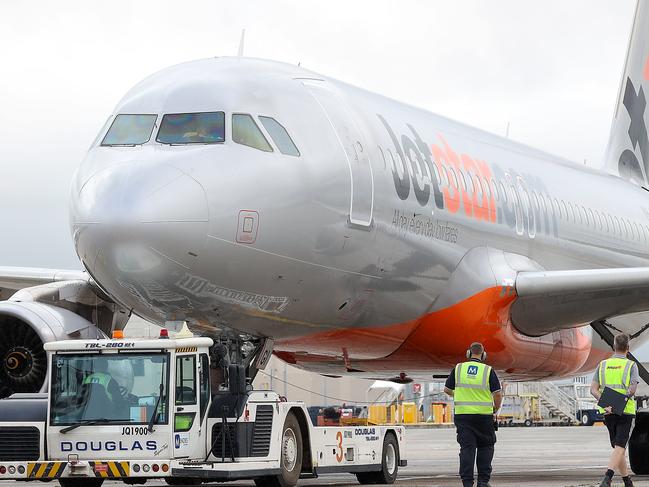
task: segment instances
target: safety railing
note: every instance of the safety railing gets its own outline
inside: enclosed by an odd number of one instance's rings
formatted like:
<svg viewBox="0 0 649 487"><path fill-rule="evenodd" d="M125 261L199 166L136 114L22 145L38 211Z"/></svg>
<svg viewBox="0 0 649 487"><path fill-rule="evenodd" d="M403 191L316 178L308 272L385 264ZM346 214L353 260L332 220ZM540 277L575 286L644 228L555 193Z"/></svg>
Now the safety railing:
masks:
<svg viewBox="0 0 649 487"><path fill-rule="evenodd" d="M505 394L511 395L528 396L532 395L537 396L542 406L553 416L563 416L572 421L576 421L577 417L578 401L552 382L525 382L521 383L509 383Z"/></svg>

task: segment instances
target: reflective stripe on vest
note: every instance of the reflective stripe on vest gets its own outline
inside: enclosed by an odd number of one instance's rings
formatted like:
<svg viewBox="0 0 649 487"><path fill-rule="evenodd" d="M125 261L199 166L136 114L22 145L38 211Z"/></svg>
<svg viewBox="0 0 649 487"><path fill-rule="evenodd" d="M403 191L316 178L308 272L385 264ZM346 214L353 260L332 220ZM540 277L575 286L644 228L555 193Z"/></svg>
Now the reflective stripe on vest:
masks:
<svg viewBox="0 0 649 487"><path fill-rule="evenodd" d="M631 374L631 369L633 365L634 361L624 358L618 358L614 357L609 359L605 360L600 363L599 374L600 392L603 391L604 387L608 387L618 392L626 395L630 386ZM633 399L629 399L624 410L624 414L636 415L636 401ZM600 413L605 411L601 408L599 408Z"/></svg>
<svg viewBox="0 0 649 487"><path fill-rule="evenodd" d="M489 415L493 414L493 400L489 385L489 378L491 371L491 367L479 362L466 362L456 365L455 372L454 408L455 414L480 414Z"/></svg>

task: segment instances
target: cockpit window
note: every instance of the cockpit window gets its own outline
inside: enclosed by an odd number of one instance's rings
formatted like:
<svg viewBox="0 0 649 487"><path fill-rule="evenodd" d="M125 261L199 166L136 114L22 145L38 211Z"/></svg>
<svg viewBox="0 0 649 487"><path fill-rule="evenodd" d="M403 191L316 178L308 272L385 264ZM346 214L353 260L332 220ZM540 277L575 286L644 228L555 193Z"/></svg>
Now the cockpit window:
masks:
<svg viewBox="0 0 649 487"><path fill-rule="evenodd" d="M273 150L254 120L249 114L233 114L232 119L232 137L234 142L268 152L272 152Z"/></svg>
<svg viewBox="0 0 649 487"><path fill-rule="evenodd" d="M268 132L282 154L296 156L300 156L300 153L285 128L273 118L264 116L259 116L259 119L266 130Z"/></svg>
<svg viewBox="0 0 649 487"><path fill-rule="evenodd" d="M149 141L158 115L141 114L118 114L115 118L101 144L103 146L132 146L144 144Z"/></svg>
<svg viewBox="0 0 649 487"><path fill-rule="evenodd" d="M207 112L203 113L164 114L156 140L161 143L166 144L178 145L193 144L211 144L224 142L225 138L225 116L224 112Z"/></svg>

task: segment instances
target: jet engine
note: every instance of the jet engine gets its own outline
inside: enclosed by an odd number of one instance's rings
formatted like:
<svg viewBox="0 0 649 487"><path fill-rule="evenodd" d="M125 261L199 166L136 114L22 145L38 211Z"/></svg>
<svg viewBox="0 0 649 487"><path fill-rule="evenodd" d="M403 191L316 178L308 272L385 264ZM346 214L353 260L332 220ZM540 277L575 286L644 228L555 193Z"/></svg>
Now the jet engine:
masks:
<svg viewBox="0 0 649 487"><path fill-rule="evenodd" d="M16 393L43 392L47 390L46 378L47 374L47 357L42 345L47 342L70 339L104 338L105 334L101 330L81 316L64 308L38 302L2 301L0 305L0 399Z"/></svg>

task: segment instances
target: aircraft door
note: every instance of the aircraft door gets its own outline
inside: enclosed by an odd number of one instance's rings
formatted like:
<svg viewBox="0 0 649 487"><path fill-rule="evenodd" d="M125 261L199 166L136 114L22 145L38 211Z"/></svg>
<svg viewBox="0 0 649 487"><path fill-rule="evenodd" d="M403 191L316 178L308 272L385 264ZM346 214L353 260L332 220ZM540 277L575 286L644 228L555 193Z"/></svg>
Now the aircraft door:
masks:
<svg viewBox="0 0 649 487"><path fill-rule="evenodd" d="M350 171L351 183L351 197L349 215L349 220L352 225L369 228L372 222L374 189L372 169L370 163L369 148L366 137L363 132L362 125L343 99L324 81L312 80L302 80L303 84L314 97L323 110L333 129L341 145Z"/></svg>

